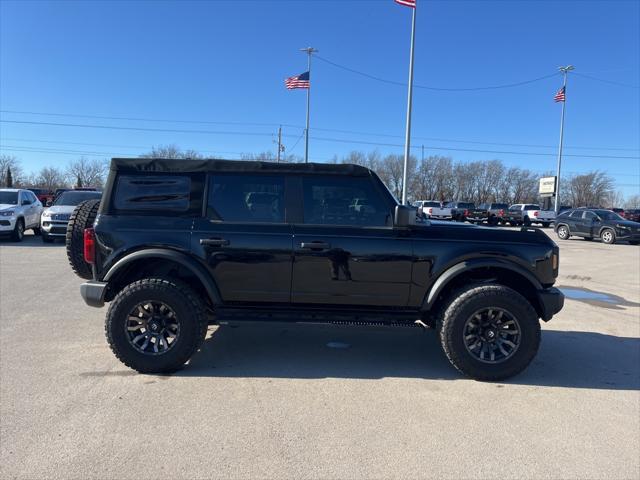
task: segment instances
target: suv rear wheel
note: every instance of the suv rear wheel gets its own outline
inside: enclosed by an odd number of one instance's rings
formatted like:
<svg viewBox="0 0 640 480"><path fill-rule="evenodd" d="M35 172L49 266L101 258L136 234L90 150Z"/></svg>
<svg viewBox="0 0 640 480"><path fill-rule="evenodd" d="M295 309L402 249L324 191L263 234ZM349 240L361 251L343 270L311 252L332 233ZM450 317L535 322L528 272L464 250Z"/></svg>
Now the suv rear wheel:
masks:
<svg viewBox="0 0 640 480"><path fill-rule="evenodd" d="M127 366L141 373L169 373L180 369L200 347L207 331L207 317L203 303L190 287L173 279L161 278L146 278L130 284L117 294L108 311L105 324L105 330L108 342L116 357Z"/></svg>
<svg viewBox="0 0 640 480"><path fill-rule="evenodd" d="M74 210L70 217L66 233L66 249L69 262L74 272L83 279L92 279L92 273L91 266L84 261L84 230L93 226L97 213L100 202L100 200L86 200L78 205Z"/></svg>
<svg viewBox="0 0 640 480"><path fill-rule="evenodd" d="M570 235L570 233L568 227L564 225L560 225L557 229L557 234L560 239L565 240L569 239Z"/></svg>
<svg viewBox="0 0 640 480"><path fill-rule="evenodd" d="M472 285L452 296L445 308L440 331L440 339L445 353L452 364L462 373L475 379L491 381L506 379L523 371L536 355L540 341L540 327L537 314L526 298L507 286L497 285Z"/></svg>

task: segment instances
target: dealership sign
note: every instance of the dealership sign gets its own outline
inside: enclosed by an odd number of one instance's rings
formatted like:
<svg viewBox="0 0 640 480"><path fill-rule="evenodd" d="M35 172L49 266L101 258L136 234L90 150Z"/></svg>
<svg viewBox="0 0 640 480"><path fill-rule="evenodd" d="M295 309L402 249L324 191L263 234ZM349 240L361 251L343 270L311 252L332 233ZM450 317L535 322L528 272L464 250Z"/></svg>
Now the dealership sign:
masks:
<svg viewBox="0 0 640 480"><path fill-rule="evenodd" d="M551 196L555 195L556 191L556 176L546 177L540 178L539 185L539 194L542 196Z"/></svg>

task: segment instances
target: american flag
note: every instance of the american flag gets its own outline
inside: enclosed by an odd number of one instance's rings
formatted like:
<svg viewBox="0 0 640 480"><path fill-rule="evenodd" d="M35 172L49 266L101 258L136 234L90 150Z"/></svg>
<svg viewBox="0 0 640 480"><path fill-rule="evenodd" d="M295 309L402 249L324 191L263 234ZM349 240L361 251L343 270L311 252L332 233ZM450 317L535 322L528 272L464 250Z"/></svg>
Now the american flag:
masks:
<svg viewBox="0 0 640 480"><path fill-rule="evenodd" d="M309 73L308 71L299 75L290 77L285 80L285 85L287 89L296 89L300 88L302 89L306 89L310 88L310 82Z"/></svg>
<svg viewBox="0 0 640 480"><path fill-rule="evenodd" d="M416 4L416 0L395 0L395 2L401 5L413 8L415 8Z"/></svg>
<svg viewBox="0 0 640 480"><path fill-rule="evenodd" d="M564 86L555 94L554 99L555 102L565 102L565 88Z"/></svg>

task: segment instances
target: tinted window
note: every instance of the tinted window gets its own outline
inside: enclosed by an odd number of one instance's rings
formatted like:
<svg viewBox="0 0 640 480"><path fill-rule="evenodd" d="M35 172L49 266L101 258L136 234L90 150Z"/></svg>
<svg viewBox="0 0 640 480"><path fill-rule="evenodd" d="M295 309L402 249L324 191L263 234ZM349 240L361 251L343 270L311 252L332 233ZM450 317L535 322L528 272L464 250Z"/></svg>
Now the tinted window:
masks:
<svg viewBox="0 0 640 480"><path fill-rule="evenodd" d="M571 212L569 216L572 218L581 218L583 213L583 211L581 210L575 210Z"/></svg>
<svg viewBox="0 0 640 480"><path fill-rule="evenodd" d="M281 223L285 221L284 191L284 178L280 176L266 175L219 174L210 177L207 213L208 217L213 219L234 222L264 222Z"/></svg>
<svg viewBox="0 0 640 480"><path fill-rule="evenodd" d="M29 205L33 203L33 201L26 191L22 191L24 192L21 192L21 199L22 197L21 203L24 204Z"/></svg>
<svg viewBox="0 0 640 480"><path fill-rule="evenodd" d="M489 208L488 204L480 204L478 207L479 210L485 210L489 209Z"/></svg>
<svg viewBox="0 0 640 480"><path fill-rule="evenodd" d="M423 206L426 207L439 208L441 204L438 202L434 201L430 201L428 202L424 202Z"/></svg>
<svg viewBox="0 0 640 480"><path fill-rule="evenodd" d="M74 206L86 200L95 199L101 199L101 192L75 191L68 191L63 193L54 201L53 205L60 206Z"/></svg>
<svg viewBox="0 0 640 480"><path fill-rule="evenodd" d="M529 204L528 203L525 207L526 210L538 210L540 209L539 205Z"/></svg>
<svg viewBox="0 0 640 480"><path fill-rule="evenodd" d="M514 205L508 208L510 209L508 210L513 211L519 211L521 210L521 206L519 205Z"/></svg>
<svg viewBox="0 0 640 480"><path fill-rule="evenodd" d="M470 203L462 202L458 204L459 208L466 209L474 209L475 207L476 206L472 203Z"/></svg>
<svg viewBox="0 0 640 480"><path fill-rule="evenodd" d="M623 218L615 212L607 210L596 210L597 215L602 219L605 220L620 221L624 221L624 218Z"/></svg>
<svg viewBox="0 0 640 480"><path fill-rule="evenodd" d="M115 193L114 207L119 210L160 211L187 212L190 206L191 178L187 176L173 176L155 175L133 176L124 175L119 177ZM62 195L70 193L81 193L79 192L66 192Z"/></svg>
<svg viewBox="0 0 640 480"><path fill-rule="evenodd" d="M384 226L388 225L391 219L389 207L384 201L367 178L352 178L308 176L303 178L304 216L304 222L308 224L339 225Z"/></svg>
<svg viewBox="0 0 640 480"><path fill-rule="evenodd" d="M508 207L508 205L503 203L494 203L491 208L494 209L507 209Z"/></svg>
<svg viewBox="0 0 640 480"><path fill-rule="evenodd" d="M18 199L18 192L16 192L0 191L0 204L4 204L17 205Z"/></svg>
<svg viewBox="0 0 640 480"><path fill-rule="evenodd" d="M596 219L597 217L594 213L589 211L585 211L584 214L584 219L589 220Z"/></svg>

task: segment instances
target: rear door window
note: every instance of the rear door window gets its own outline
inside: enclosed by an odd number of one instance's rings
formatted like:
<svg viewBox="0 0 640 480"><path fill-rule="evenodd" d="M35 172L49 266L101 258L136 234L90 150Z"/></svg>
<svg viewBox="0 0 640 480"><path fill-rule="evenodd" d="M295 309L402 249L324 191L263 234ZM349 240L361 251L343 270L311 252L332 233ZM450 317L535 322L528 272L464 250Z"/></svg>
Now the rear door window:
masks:
<svg viewBox="0 0 640 480"><path fill-rule="evenodd" d="M285 223L284 182L284 177L276 175L262 175L228 174L213 174L209 181L209 190L207 204L207 217L211 219L228 222L265 223Z"/></svg>

